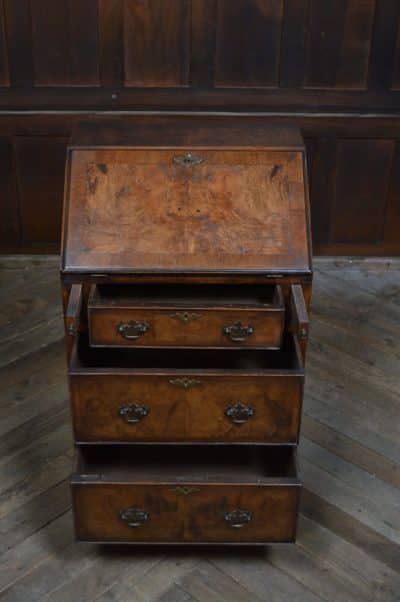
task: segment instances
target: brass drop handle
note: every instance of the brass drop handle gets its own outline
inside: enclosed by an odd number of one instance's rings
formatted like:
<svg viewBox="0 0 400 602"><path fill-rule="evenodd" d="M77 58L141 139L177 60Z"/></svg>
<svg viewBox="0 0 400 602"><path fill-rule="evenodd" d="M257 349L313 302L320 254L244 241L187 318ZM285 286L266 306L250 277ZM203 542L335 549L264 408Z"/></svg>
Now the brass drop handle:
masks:
<svg viewBox="0 0 400 602"><path fill-rule="evenodd" d="M132 320L125 323L122 322L117 325L117 332L127 340L136 340L142 336L147 332L149 328L149 324L145 321L138 321Z"/></svg>
<svg viewBox="0 0 400 602"><path fill-rule="evenodd" d="M119 516L120 520L126 523L128 527L135 528L140 527L149 520L150 514L146 511L133 507L120 511Z"/></svg>
<svg viewBox="0 0 400 602"><path fill-rule="evenodd" d="M246 423L249 419L255 415L255 408L251 406L243 404L239 401L238 403L226 406L224 413L227 418L234 424L239 425Z"/></svg>
<svg viewBox="0 0 400 602"><path fill-rule="evenodd" d="M247 525L252 519L252 513L249 511L241 509L236 509L230 512L224 514L224 519L228 525L232 528L241 528Z"/></svg>
<svg viewBox="0 0 400 602"><path fill-rule="evenodd" d="M134 403L128 405L122 405L119 407L118 414L127 422L131 424L135 424L139 422L149 414L149 408L145 405L141 405Z"/></svg>
<svg viewBox="0 0 400 602"><path fill-rule="evenodd" d="M246 340L250 336L254 333L255 329L252 325L242 325L240 321L238 321L233 324L228 326L223 327L223 333L229 337L233 342L242 342Z"/></svg>

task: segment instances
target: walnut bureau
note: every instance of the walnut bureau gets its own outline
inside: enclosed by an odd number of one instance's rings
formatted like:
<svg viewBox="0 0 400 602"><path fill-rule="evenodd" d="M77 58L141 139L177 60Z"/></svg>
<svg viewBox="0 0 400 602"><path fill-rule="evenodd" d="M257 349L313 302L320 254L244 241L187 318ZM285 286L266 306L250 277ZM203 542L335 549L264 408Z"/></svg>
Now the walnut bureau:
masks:
<svg viewBox="0 0 400 602"><path fill-rule="evenodd" d="M77 456L71 482L76 533L78 540L114 543L192 543L263 544L294 541L301 484L295 463L300 424L312 273L305 149L299 132L288 125L252 127L251 119L241 118L156 118L131 126L128 119L90 120L77 126L68 149L65 192L61 271L72 417Z"/></svg>

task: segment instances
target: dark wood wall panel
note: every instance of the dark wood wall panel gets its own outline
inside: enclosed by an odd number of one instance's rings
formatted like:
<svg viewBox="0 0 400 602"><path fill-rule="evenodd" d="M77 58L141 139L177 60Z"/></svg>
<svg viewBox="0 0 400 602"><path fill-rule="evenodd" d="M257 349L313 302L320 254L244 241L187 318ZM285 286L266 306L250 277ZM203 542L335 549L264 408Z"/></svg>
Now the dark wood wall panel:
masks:
<svg viewBox="0 0 400 602"><path fill-rule="evenodd" d="M369 90L374 90L378 95L381 93L391 89L393 80L393 74L395 67L395 50L400 14L400 4L399 0L376 0L376 4L375 19L371 51L369 71ZM399 108L398 102L396 105Z"/></svg>
<svg viewBox="0 0 400 602"><path fill-rule="evenodd" d="M5 18L4 5L3 0L0 0L0 87L9 86L9 71L8 54L6 37Z"/></svg>
<svg viewBox="0 0 400 602"><path fill-rule="evenodd" d="M97 0L66 0L62 2L54 2L54 0L31 0L33 58L36 86L56 86L99 85L98 37L97 29L89 25L98 23L97 8Z"/></svg>
<svg viewBox="0 0 400 602"><path fill-rule="evenodd" d="M322 2L318 0L311 0L309 6L309 28L305 82L306 87L321 88L326 87L361 90L367 88L369 60L375 11L375 0L326 0Z"/></svg>
<svg viewBox="0 0 400 602"><path fill-rule="evenodd" d="M332 215L330 239L338 243L358 243L381 244L383 239L389 180L395 144L393 140L357 140L345 139L338 142L336 153L335 197L330 210Z"/></svg>
<svg viewBox="0 0 400 602"><path fill-rule="evenodd" d="M375 0L365 0L361 2L358 0L349 0L347 5L344 19L342 43L337 67L335 84L337 88L357 89L362 90L368 88L369 61L372 37L372 30L374 21L375 9Z"/></svg>
<svg viewBox="0 0 400 602"><path fill-rule="evenodd" d="M393 57L392 79L391 86L391 90L400 90L400 21L399 19L397 30L396 42Z"/></svg>
<svg viewBox="0 0 400 602"><path fill-rule="evenodd" d="M297 89L303 87L304 79L307 41L305 32L308 30L308 14L309 0L286 0L284 7L284 14L280 58L280 86L283 88L292 88Z"/></svg>
<svg viewBox="0 0 400 602"><path fill-rule="evenodd" d="M190 6L188 0L145 0L133 2L129 0L125 0L123 17L124 35L125 86L180 86L189 84Z"/></svg>
<svg viewBox="0 0 400 602"><path fill-rule="evenodd" d="M6 94L0 95L0 108L75 109L89 108L120 109L171 109L294 110L347 110L400 111L400 43L399 38L400 0L73 0L0 0L0 86L11 82ZM3 16L6 45L1 43ZM78 89L85 85L85 93Z"/></svg>
<svg viewBox="0 0 400 602"><path fill-rule="evenodd" d="M292 116L289 121L299 126L306 141L310 178L312 225L315 254L358 254L387 255L400 254L400 119L372 117L367 118L306 116ZM88 115L69 114L0 116L0 151L1 201L0 205L1 251L58 251L64 172L65 149L73 124ZM144 119L157 119L156 117L126 116L127 124ZM281 122L289 119L275 116L271 120Z"/></svg>
<svg viewBox="0 0 400 602"><path fill-rule="evenodd" d="M399 246L400 230L400 143L398 140L395 145L387 199L387 205L385 217L384 232L385 242L393 248Z"/></svg>
<svg viewBox="0 0 400 602"><path fill-rule="evenodd" d="M346 6L346 0L310 0L309 5L309 24L307 46L307 61L304 82L307 87L322 88L335 86L337 65L340 52Z"/></svg>
<svg viewBox="0 0 400 602"><path fill-rule="evenodd" d="M21 223L21 243L29 247L34 244L49 243L58 243L60 237L62 197L67 139L60 137L19 136L14 139L16 170L19 199L19 207Z"/></svg>
<svg viewBox="0 0 400 602"><path fill-rule="evenodd" d="M124 77L123 60L123 20L122 16L123 10L122 4L120 0L98 0L99 40L99 55L100 81L102 86L106 88L111 87L120 88L123 84Z"/></svg>
<svg viewBox="0 0 400 602"><path fill-rule="evenodd" d="M21 237L19 213L19 202L17 193L15 169L14 168L14 153L12 145L12 139L8 136L0 136L0 240L5 247L14 247L15 244L21 243Z"/></svg>
<svg viewBox="0 0 400 602"><path fill-rule="evenodd" d="M26 97L27 104L29 105L31 91L34 89L33 60L32 43L32 29L30 5L30 0L3 0L5 12L6 31L7 49L9 58L10 76L11 85L10 92L14 89L22 89Z"/></svg>
<svg viewBox="0 0 400 602"><path fill-rule="evenodd" d="M279 64L283 10L283 0L217 0L216 66L215 75L215 85L220 86L246 86L250 87L279 86Z"/></svg>

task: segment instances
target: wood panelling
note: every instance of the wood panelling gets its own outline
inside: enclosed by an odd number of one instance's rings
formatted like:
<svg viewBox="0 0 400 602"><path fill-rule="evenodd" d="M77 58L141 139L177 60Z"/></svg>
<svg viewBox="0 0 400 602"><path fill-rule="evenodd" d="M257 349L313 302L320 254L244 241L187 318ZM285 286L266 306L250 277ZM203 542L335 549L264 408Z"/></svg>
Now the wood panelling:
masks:
<svg viewBox="0 0 400 602"><path fill-rule="evenodd" d="M125 0L123 17L124 31L124 48L125 84L129 86L179 86L188 84L188 76L190 17L188 0L142 0L134 2L130 0Z"/></svg>
<svg viewBox="0 0 400 602"><path fill-rule="evenodd" d="M101 85L105 87L112 86L118 87L122 85L123 79L123 36L122 5L120 0L98 0L99 36L99 40L100 48L99 53L100 75Z"/></svg>
<svg viewBox="0 0 400 602"><path fill-rule="evenodd" d="M3 245L13 245L20 240L19 206L16 185L13 150L11 141L9 137L0 137L0 233L0 239Z"/></svg>
<svg viewBox="0 0 400 602"><path fill-rule="evenodd" d="M9 60L11 86L10 90L22 88L27 96L26 100L29 104L29 97L27 93L27 89L32 90L34 81L33 77L32 44L32 32L29 0L20 0L16 3L15 0L3 0L5 12L6 32Z"/></svg>
<svg viewBox="0 0 400 602"><path fill-rule="evenodd" d="M360 118L352 117L292 116L289 121L300 126L306 142L310 178L312 223L314 254L386 255L400 254L400 151L400 120L396 118ZM74 123L89 116L76 114L55 114L51 115L0 115L1 191L0 222L6 235L1 238L1 250L9 252L38 250L58 251L64 170L65 148ZM128 123L152 120L156 129L162 127L157 117L126 117ZM275 116L268 119L279 122L286 120ZM246 117L251 120L266 119L261 117ZM21 214L21 231L18 223ZM17 168L15 176L14 163ZM181 119L192 119L188 116Z"/></svg>
<svg viewBox="0 0 400 602"><path fill-rule="evenodd" d="M392 245L395 245L399 243L400 223L400 142L397 140L394 152L391 173L388 192L387 207L385 218L384 232L386 242Z"/></svg>
<svg viewBox="0 0 400 602"><path fill-rule="evenodd" d="M340 50L343 23L346 5L346 0L325 0L323 3L318 0L310 0L309 5L309 33L307 42L307 66L304 79L307 86L319 88L332 87L335 85L337 63Z"/></svg>
<svg viewBox="0 0 400 602"><path fill-rule="evenodd" d="M400 90L400 26L397 30L397 35L396 44L393 56L393 60L392 79L391 86L392 90Z"/></svg>
<svg viewBox="0 0 400 602"><path fill-rule="evenodd" d="M97 29L92 26L97 23L97 0L68 0L61 2L55 2L51 0L31 0L32 35L35 78L35 83L40 86L55 86L97 85L99 80L98 73L98 40Z"/></svg>
<svg viewBox="0 0 400 602"><path fill-rule="evenodd" d="M282 32L282 36L280 58L280 85L284 88L300 88L303 84L306 53L306 40L305 31L308 26L308 0L288 0L285 4L284 20Z"/></svg>
<svg viewBox="0 0 400 602"><path fill-rule="evenodd" d="M20 205L22 236L23 244L40 243L46 242L50 243L59 241L61 225L61 212L65 158L65 151L67 139L55 137L33 137L26 136L15 138L14 143Z"/></svg>
<svg viewBox="0 0 400 602"><path fill-rule="evenodd" d="M3 0L4 15L0 9L0 85L11 84L0 98L0 108L120 108L277 109L396 110L400 110L399 69L399 29L400 3L396 0L213 0L62 0L55 2L48 0ZM6 44L1 44L3 16ZM85 95L78 89L85 85Z"/></svg>
<svg viewBox="0 0 400 602"><path fill-rule="evenodd" d="M368 71L375 7L375 0L364 0L362 3L357 0L349 0L344 20L343 33L343 37L336 75L336 86L342 88L364 89L367 87Z"/></svg>
<svg viewBox="0 0 400 602"><path fill-rule="evenodd" d="M382 243L384 220L389 180L395 144L393 140L353 140L346 139L338 141L336 159L335 195L334 204L331 208L331 239L339 243L361 243L378 244Z"/></svg>
<svg viewBox="0 0 400 602"><path fill-rule="evenodd" d="M279 60L283 7L283 0L237 0L233 2L229 0L218 0L216 60L216 66L215 81L216 85L233 86L278 86Z"/></svg>
<svg viewBox="0 0 400 602"><path fill-rule="evenodd" d="M5 22L4 4L2 0L0 2L0 86L9 86L9 70L8 57L6 37Z"/></svg>
<svg viewBox="0 0 400 602"><path fill-rule="evenodd" d="M393 70L395 67L394 55L396 44L397 32L399 27L400 11L400 4L398 0L376 0L375 19L371 50L368 86L370 90L374 90L379 93L390 89L393 81Z"/></svg>
<svg viewBox="0 0 400 602"><path fill-rule="evenodd" d="M318 88L329 87L363 89L367 87L368 65L372 35L372 30L375 8L375 0L328 0L324 2L317 0L311 0L309 4L309 28L307 62L305 77L306 86Z"/></svg>

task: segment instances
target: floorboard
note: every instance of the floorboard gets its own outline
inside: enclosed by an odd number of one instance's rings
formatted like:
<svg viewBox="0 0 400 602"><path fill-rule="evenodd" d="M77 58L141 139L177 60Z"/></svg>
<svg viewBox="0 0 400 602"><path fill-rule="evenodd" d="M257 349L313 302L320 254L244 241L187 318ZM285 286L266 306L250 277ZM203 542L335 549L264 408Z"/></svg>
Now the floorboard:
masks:
<svg viewBox="0 0 400 602"><path fill-rule="evenodd" d="M312 323L299 457L304 482L297 544L262 549L205 547L198 549L101 547L74 543L68 481L72 450L58 273L58 257L0 257L0 600L18 602L100 601L105 602L280 601L329 602L366 601L399 602L400 594L400 260L318 259L315 263Z"/></svg>

